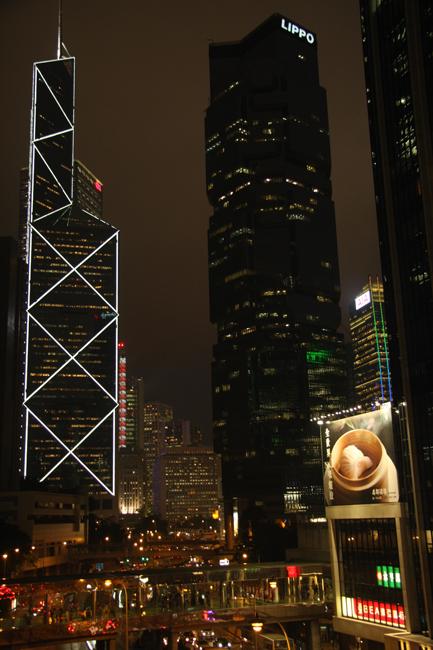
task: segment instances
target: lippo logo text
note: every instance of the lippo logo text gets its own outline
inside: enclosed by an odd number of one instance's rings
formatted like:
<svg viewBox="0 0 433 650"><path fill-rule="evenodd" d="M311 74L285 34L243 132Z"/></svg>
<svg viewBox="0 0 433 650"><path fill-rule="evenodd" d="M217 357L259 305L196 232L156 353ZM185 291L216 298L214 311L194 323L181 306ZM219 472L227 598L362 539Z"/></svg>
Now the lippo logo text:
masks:
<svg viewBox="0 0 433 650"><path fill-rule="evenodd" d="M297 36L302 39L306 39L309 44L313 44L315 41L315 37L312 33L307 31L301 27L296 24L291 22L284 18L282 18L281 27L292 34Z"/></svg>

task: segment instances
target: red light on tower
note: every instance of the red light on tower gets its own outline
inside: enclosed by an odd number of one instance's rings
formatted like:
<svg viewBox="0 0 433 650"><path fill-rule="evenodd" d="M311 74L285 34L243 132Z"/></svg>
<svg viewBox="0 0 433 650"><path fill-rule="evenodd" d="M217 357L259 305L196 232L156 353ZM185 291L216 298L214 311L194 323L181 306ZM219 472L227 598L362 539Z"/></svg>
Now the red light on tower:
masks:
<svg viewBox="0 0 433 650"><path fill-rule="evenodd" d="M102 192L102 188L103 188L102 184L99 180L95 180L94 182L94 186L95 188L98 192Z"/></svg>
<svg viewBox="0 0 433 650"><path fill-rule="evenodd" d="M119 341L118 344L118 349L124 349L125 347L125 343L123 341Z"/></svg>

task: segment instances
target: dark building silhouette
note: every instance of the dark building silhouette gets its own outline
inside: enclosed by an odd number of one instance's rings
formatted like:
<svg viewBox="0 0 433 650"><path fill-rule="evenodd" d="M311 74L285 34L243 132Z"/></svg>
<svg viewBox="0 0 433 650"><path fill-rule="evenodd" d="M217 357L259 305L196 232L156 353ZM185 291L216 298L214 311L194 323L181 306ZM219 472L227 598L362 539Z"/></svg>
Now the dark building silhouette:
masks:
<svg viewBox="0 0 433 650"><path fill-rule="evenodd" d="M18 423L18 357L19 313L17 301L19 276L19 253L16 240L11 237L0 237L0 284L1 288L0 311L0 371L1 375L0 384L1 388L0 397L0 490L9 490L17 488L19 479L18 466L19 452Z"/></svg>
<svg viewBox="0 0 433 650"><path fill-rule="evenodd" d="M29 484L53 490L85 490L94 496L114 495L115 412L117 403L117 230L102 219L102 183L82 165L73 161L75 59L69 57L34 64L29 180L28 205L27 234L24 248L27 262L26 323L24 330L24 446L23 473ZM111 508L111 499L102 506Z"/></svg>
<svg viewBox="0 0 433 650"><path fill-rule="evenodd" d="M181 445L199 447L205 446L204 434L200 427L196 425L189 420L183 419L174 420L173 426L172 445Z"/></svg>
<svg viewBox="0 0 433 650"><path fill-rule="evenodd" d="M340 291L335 222L330 175L331 171L326 94L319 82L316 35L279 15L273 15L240 42L209 45L211 98L206 117L206 165L208 197L213 209L209 226L210 316L217 329L212 368L214 437L216 451L222 454L223 488L228 512L236 497L242 526L242 511L251 506L274 518L284 512L302 512L322 502L319 436L309 419L343 407L345 400L346 361L342 336L336 331L340 323Z"/></svg>
<svg viewBox="0 0 433 650"><path fill-rule="evenodd" d="M374 179L387 320L389 333L394 402L401 403L407 426L407 437L402 440L405 497L408 501L411 526L411 539L416 565L420 620L412 629L433 633L433 360L433 300L432 289L433 267L433 3L429 0L387 0L379 1L361 0L361 15Z"/></svg>

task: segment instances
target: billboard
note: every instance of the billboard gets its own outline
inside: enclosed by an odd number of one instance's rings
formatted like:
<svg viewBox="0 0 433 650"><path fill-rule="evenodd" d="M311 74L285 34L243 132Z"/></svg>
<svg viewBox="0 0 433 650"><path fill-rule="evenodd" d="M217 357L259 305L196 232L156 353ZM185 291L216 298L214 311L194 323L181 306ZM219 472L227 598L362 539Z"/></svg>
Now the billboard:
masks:
<svg viewBox="0 0 433 650"><path fill-rule="evenodd" d="M346 505L399 502L398 476L395 463L391 403L385 403L379 410L363 413L351 414L344 418L327 423L322 426L325 459L324 484L325 501L327 505Z"/></svg>
<svg viewBox="0 0 433 650"><path fill-rule="evenodd" d="M355 300L355 306L356 310L358 310L371 302L371 295L369 290L368 290L358 296Z"/></svg>
<svg viewBox="0 0 433 650"><path fill-rule="evenodd" d="M344 597L341 597L342 611L343 616L356 619L402 628L406 627L405 613L403 605L385 602L381 602L376 600L367 600L360 598Z"/></svg>

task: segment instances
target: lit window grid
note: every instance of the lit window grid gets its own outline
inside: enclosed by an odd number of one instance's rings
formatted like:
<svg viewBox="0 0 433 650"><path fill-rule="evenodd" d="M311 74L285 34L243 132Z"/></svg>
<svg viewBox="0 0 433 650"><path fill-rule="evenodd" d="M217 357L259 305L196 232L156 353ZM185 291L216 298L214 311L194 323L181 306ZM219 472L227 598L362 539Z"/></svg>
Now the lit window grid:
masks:
<svg viewBox="0 0 433 650"><path fill-rule="evenodd" d="M47 296L66 276L64 276L32 304L27 305L24 390L25 424L24 476L27 475L29 418L30 413L41 425L68 453L43 477L39 479L41 483L67 458L71 455L108 493L114 494L115 479L115 411L117 404L117 343L118 297L117 293L118 259L118 236L117 231L93 251L78 264L74 266L35 228L34 223L63 210L72 205L73 182L70 197L67 193L42 154L36 146L39 141L57 137L65 132L72 132L72 142L71 171L73 164L74 138L73 116L71 121L67 116L52 90L38 67L43 63L56 63L61 61L54 60L41 62L34 64L32 96L30 160L30 180L28 210L28 247L27 251L28 275L27 297L30 301L32 247L34 230L47 244L69 267L68 276L74 272L114 311L115 317L92 340L96 338L109 326L114 325L115 329L116 361L115 396L109 394L107 390L74 358L92 341L88 342L73 355L56 340L30 312L31 308L38 302ZM94 427L71 449L39 418L28 407L27 402L36 391L28 396L27 392L29 339L29 324L31 317L58 346L68 355L69 359L63 364L62 369L73 360L97 385L113 399L114 405L112 411L105 415L98 424ZM109 416L112 420L112 490L107 486L74 452ZM111 305L88 280L79 273L78 268L85 262L112 238L116 238L116 281L115 306ZM66 204L34 220L33 216L35 175L35 152L36 150L65 196ZM37 87L38 78L42 80L48 89L54 101L70 125L70 129L63 130L38 139L36 137ZM73 74L73 98L75 95L75 78ZM58 371L46 380L43 385L52 379ZM71 58L73 65L75 67L75 59ZM66 60L61 60L62 66ZM41 384L36 390L41 389Z"/></svg>
<svg viewBox="0 0 433 650"><path fill-rule="evenodd" d="M388 362L386 325L383 316L381 303L383 302L383 291L376 292L374 284L371 291L372 301L360 311L355 313L350 319L350 328L354 357L353 365L355 390L358 397L363 403L373 403L378 399L386 400L391 398L391 380Z"/></svg>

